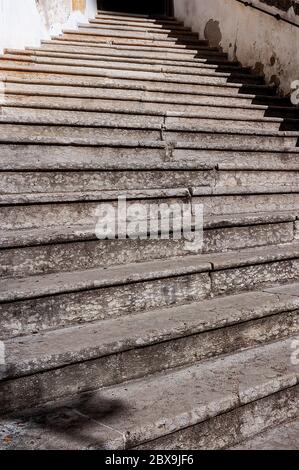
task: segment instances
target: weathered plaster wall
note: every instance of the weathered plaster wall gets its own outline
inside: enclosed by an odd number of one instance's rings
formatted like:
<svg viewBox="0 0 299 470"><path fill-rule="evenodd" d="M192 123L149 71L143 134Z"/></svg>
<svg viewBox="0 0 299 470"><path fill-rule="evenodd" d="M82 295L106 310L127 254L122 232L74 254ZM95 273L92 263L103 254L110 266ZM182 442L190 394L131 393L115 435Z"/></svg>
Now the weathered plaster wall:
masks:
<svg viewBox="0 0 299 470"><path fill-rule="evenodd" d="M183 21L195 31L199 32L200 38L207 38L212 45L219 46L229 54L230 59L237 59L246 66L251 66L258 72L264 74L268 83L274 83L278 85L281 92L285 94L289 94L292 81L299 80L299 27L293 26L283 21L279 21L265 13L249 7L235 0L174 0L176 16ZM260 6L289 19L299 24L299 9L298 0L251 0L256 6Z"/></svg>
<svg viewBox="0 0 299 470"><path fill-rule="evenodd" d="M0 54L4 48L23 48L27 46L39 46L41 39L49 39L52 34L59 34L63 28L68 27L75 28L79 22L85 21L89 18L95 15L97 7L97 0L0 0Z"/></svg>

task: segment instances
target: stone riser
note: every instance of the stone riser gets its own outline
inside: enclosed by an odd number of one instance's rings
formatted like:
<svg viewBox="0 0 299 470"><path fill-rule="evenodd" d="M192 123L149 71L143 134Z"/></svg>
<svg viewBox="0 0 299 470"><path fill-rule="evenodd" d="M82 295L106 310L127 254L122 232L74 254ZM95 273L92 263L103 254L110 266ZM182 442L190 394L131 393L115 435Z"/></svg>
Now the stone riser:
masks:
<svg viewBox="0 0 299 470"><path fill-rule="evenodd" d="M244 130L240 129L228 130L221 130L215 135L212 130L208 131L204 129L189 131L182 130L174 125L165 129L161 128L141 129L106 127L51 126L14 124L0 124L0 141L8 143L21 143L77 145L99 145L106 143L127 141L129 143L133 143L139 140L146 142L169 142L194 143L198 148L231 150L278 151L291 150L298 151L298 142L299 138L296 132L290 134L278 133L274 131L259 131L258 135L255 130Z"/></svg>
<svg viewBox="0 0 299 470"><path fill-rule="evenodd" d="M144 58L144 64L150 59L156 61L166 61L170 63L174 61L179 61L178 65L188 62L190 66L195 66L199 64L205 66L217 68L221 65L228 67L234 71L240 71L245 70L248 74L249 68L244 68L237 62L230 61L222 54L220 59L214 58L210 61L203 57L199 57L201 50L206 48L202 45L198 51L188 51L181 49L175 51L167 50L162 51L159 49L155 50L151 48L145 47L136 49L129 46L114 46L102 45L79 43L68 41L54 40L52 41L43 41L39 50L42 54L49 51L56 52L69 52L82 54L87 53L91 53L98 57L113 58L117 57L127 61ZM33 48L27 48L28 52ZM9 48L8 52L12 51Z"/></svg>
<svg viewBox="0 0 299 470"><path fill-rule="evenodd" d="M122 316L174 305L181 305L206 299L212 296L226 295L279 284L294 282L299 279L299 259L288 259L279 261L220 270L216 271L185 275L175 274L175 277L144 281L129 284L55 295L49 295L45 297L0 304L1 332L3 338L24 334L29 334L40 331L88 322L122 317Z"/></svg>
<svg viewBox="0 0 299 470"><path fill-rule="evenodd" d="M117 198L118 195L127 195L127 197L134 197L134 190L142 200L143 190L145 196L147 191L160 189L162 195L164 190L185 190L185 194L208 195L257 194L298 192L299 184L299 172L281 171L219 171L213 170L207 171L133 171L93 172L89 171L73 172L60 171L46 172L0 172L0 196L2 204L11 202L18 203L27 200L31 202L53 201L62 202L70 198L85 199L97 193L99 200Z"/></svg>
<svg viewBox="0 0 299 470"><path fill-rule="evenodd" d="M274 116L299 118L297 108L288 107L284 101L279 101L274 97L269 96L239 95L226 94L222 96L218 95L199 95L194 96L187 94L176 95L172 93L124 89L104 87L100 88L81 88L82 94L73 87L64 87L52 85L34 85L26 83L21 79L19 83L9 83L5 89L5 93L0 103L6 107L13 98L17 107L27 103L32 107L36 101L38 96L39 107L44 107L45 100L52 101L50 108L67 109L66 106L79 104L80 109L93 110L97 111L102 110L108 99L110 110L112 105L118 106L120 101L122 106L130 106L132 102L136 110L136 102L145 109L149 109L166 112L171 111L195 113L200 114L202 107L208 107L213 113L213 107L221 107L221 111L233 109L233 116L243 114L246 108L249 118L254 117ZM267 109L266 105L272 106ZM169 91L169 83L167 86Z"/></svg>
<svg viewBox="0 0 299 470"><path fill-rule="evenodd" d="M86 24L79 23L78 30L73 34L80 34L85 33L88 35L95 35L99 37L110 38L125 38L146 40L178 42L182 42L188 44L189 42L196 43L199 39L198 34L189 30L162 29L158 30L143 29L141 30L133 27L116 29L102 26L101 28L92 23Z"/></svg>
<svg viewBox="0 0 299 470"><path fill-rule="evenodd" d="M96 215L100 202L85 202L82 201L77 203L29 205L11 207L9 206L0 208L1 222L1 230L9 230L28 229L37 228L41 229L49 227L85 225L86 226L95 226L98 217ZM196 197L192 198L192 203L197 204L203 204L204 213L207 219L210 215L226 215L230 214L254 212L263 212L266 210L269 212L290 211L297 212L299 205L299 194L262 194L260 195L242 195L212 196ZM175 203L190 202L191 198L170 198L166 199L157 199L151 200L156 204L166 203L170 204ZM142 199L139 195L138 202L148 204L150 200ZM127 202L128 207L136 203L135 199ZM111 201L111 203L115 208L118 201Z"/></svg>
<svg viewBox="0 0 299 470"><path fill-rule="evenodd" d="M282 391L215 417L197 425L181 430L159 439L134 447L134 450L167 450L172 449L189 451L190 449L199 450L215 450L226 449L262 432L272 426L275 426L298 416L299 398L299 387L297 386Z"/></svg>
<svg viewBox="0 0 299 470"><path fill-rule="evenodd" d="M170 116L168 111L167 115L161 115L156 111L157 116L152 114L126 113L82 112L56 110L54 117L52 110L31 108L11 107L2 107L0 118L0 122L5 123L19 123L56 125L85 126L114 126L118 128L125 127L150 129L151 127L174 126L188 130L191 129L221 130L226 129L228 130L241 129L246 132L251 130L260 131L280 131L283 127L292 126L293 131L297 127L299 132L299 119L296 121L287 121L284 123L282 119L266 118L251 121L243 119L235 119L213 117L213 113L207 114L207 117L189 117L185 115L179 116Z"/></svg>
<svg viewBox="0 0 299 470"><path fill-rule="evenodd" d="M167 48L197 50L197 48L203 45L207 45L207 41L194 38L183 38L182 43L177 38L165 37L164 41L158 36L153 36L146 39L135 37L128 38L115 35L109 35L103 36L96 31L81 29L75 32L66 32L62 35L58 37L53 37L56 39L75 41L90 43L103 44L124 45L128 45L138 47L149 46L153 48Z"/></svg>
<svg viewBox="0 0 299 470"><path fill-rule="evenodd" d="M58 146L15 145L17 144L6 145L0 144L0 169L7 171L74 171L91 170L95 171L124 170L138 170L142 171L157 170L217 170L246 170L299 171L299 153L290 153L286 151L281 153L269 152L251 152L215 150L198 150L158 144L147 147L141 144L132 147L120 146L110 147Z"/></svg>
<svg viewBox="0 0 299 470"><path fill-rule="evenodd" d="M113 79L121 79L120 86L133 85L147 86L147 81L153 89L153 82L157 82L156 89L168 91L163 84L170 82L174 84L174 91L181 93L210 91L214 93L218 91L224 93L227 88L231 89L231 94L240 92L261 95L275 95L275 88L260 84L260 80L252 76L239 74L232 77L231 74L218 73L208 68L194 69L178 67L155 67L150 65L144 68L136 66L122 68L122 64L98 63L94 61L81 61L76 59L76 66L74 66L74 59L35 59L32 68L32 73L29 72L31 61L23 58L18 60L8 61L0 60L0 69L4 78L13 81L14 77L31 78L34 84L43 71L47 81L59 82L59 76L62 85L83 86L91 86L100 87L99 79L82 77L94 76L107 78L107 74L113 83Z"/></svg>
<svg viewBox="0 0 299 470"><path fill-rule="evenodd" d="M184 240L95 240L64 243L52 243L47 245L4 249L0 251L0 277L19 277L58 272L91 269L99 267L104 267L174 257L186 256L190 253L187 248ZM205 230L203 248L197 253L221 253L226 251L288 243L294 241L294 222L287 222L283 223L273 223L266 225L253 225L241 227L231 227Z"/></svg>
<svg viewBox="0 0 299 470"><path fill-rule="evenodd" d="M5 95L16 94L35 94L71 97L91 98L108 98L109 88L115 90L116 95L110 99L138 99L152 96L152 101L163 98L165 101L176 102L175 98L177 97L177 103L190 103L205 99L221 103L229 97L234 100L230 105L236 104L251 105L256 98L257 102L281 105L287 104L286 100L275 97L273 88L261 85L227 83L227 78L215 77L209 85L209 77L192 78L188 76L184 83L184 76L175 76L174 74L156 75L152 74L147 78L124 78L117 77L117 73L111 73L112 77L107 76L110 72L98 74L92 68L90 75L99 76L94 88L91 86L95 83L95 79L84 78L82 87L77 76L83 75L80 68L74 70L74 78L59 79L53 75L43 80L38 81L38 72L48 72L41 66L35 75L33 69L28 79L28 66L24 71L18 70L11 71L9 81L5 85ZM57 73L63 75L67 74L66 68L58 67Z"/></svg>
<svg viewBox="0 0 299 470"><path fill-rule="evenodd" d="M86 391L96 390L104 387L147 376L167 369L189 365L224 354L232 353L247 348L295 335L299 332L299 322L298 311L294 311L273 315L259 319L172 340L145 347L130 350L108 356L73 364L36 374L9 380L0 384L1 414L18 410L38 406L46 402L66 397L71 397Z"/></svg>

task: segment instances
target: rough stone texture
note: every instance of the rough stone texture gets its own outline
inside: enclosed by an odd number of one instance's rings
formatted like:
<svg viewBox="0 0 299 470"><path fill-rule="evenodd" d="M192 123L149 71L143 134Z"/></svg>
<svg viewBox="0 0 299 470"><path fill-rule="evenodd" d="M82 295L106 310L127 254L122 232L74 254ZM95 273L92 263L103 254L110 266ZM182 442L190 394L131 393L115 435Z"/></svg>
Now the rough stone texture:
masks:
<svg viewBox="0 0 299 470"><path fill-rule="evenodd" d="M294 451L299 449L299 418L272 428L243 443L235 447L231 450L290 450Z"/></svg>
<svg viewBox="0 0 299 470"><path fill-rule="evenodd" d="M0 268L0 327L6 363L1 366L0 391L1 414L18 409L18 413L1 419L0 447L7 448L156 448L227 448L292 418L298 413L296 349L299 331L299 256L298 231L299 209L299 112L286 99L275 96L276 88L264 84L261 65L257 74L231 60L218 47L221 40L221 25L212 19L206 27L206 35L212 37L214 48L172 18L162 22L152 18L102 13L92 23L43 43L42 47L23 51L10 49L0 60L1 95L0 100ZM97 240L98 205L108 202L116 209L118 197L125 193L130 210L136 204L188 204L194 213L197 204L204 206L203 245L194 251L182 240L175 240L180 231L170 222L171 238L147 241L149 214L139 215L143 240ZM193 216L192 229L198 229Z"/></svg>
<svg viewBox="0 0 299 470"><path fill-rule="evenodd" d="M25 417L27 424L23 427L11 420L3 419L3 426L12 427L17 431L11 447L32 449L37 448L51 449L74 448L120 449L135 447L142 444L171 434L172 440L181 434L176 432L192 428L204 421L243 405L248 405L272 395L268 400L272 412L274 401L283 411L283 418L277 412L273 419L282 421L288 414L294 416L293 402L297 403L296 395L299 376L298 368L289 364L290 339L223 358L176 371L153 376L145 379L105 389L76 399L65 408L49 410L30 422L30 414ZM275 393L293 386L294 393L287 391L281 394L281 401L275 401ZM263 429L263 424L257 423L255 429ZM264 408L264 414L269 415L269 406ZM69 423L69 434L65 425L66 418ZM17 421L22 423L22 414L18 415ZM40 425L44 431L41 436ZM172 441L172 448L177 446ZM255 433L251 426L251 434ZM247 419L246 425L250 427ZM233 444L232 433L230 437Z"/></svg>

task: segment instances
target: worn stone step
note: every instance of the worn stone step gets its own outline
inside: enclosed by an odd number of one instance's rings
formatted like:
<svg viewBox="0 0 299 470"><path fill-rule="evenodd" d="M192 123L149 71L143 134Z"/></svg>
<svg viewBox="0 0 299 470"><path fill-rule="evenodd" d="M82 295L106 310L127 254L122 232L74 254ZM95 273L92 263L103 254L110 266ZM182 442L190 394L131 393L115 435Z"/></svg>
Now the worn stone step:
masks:
<svg viewBox="0 0 299 470"><path fill-rule="evenodd" d="M165 41L177 42L187 44L190 42L193 43L198 41L202 43L199 39L198 34L189 30L177 31L173 29L171 30L167 30L163 29L158 31L154 29L153 30L147 29L129 28L116 29L102 26L100 27L91 23L78 23L78 30L64 30L63 33L74 33L92 35L107 38L124 38L159 41ZM208 45L208 41L204 40L204 44Z"/></svg>
<svg viewBox="0 0 299 470"><path fill-rule="evenodd" d="M134 240L130 239L104 240L97 239L95 225L87 227L75 226L50 228L46 230L21 230L12 233L6 232L0 234L1 245L0 256L0 277L5 278L34 276L58 272L72 271L147 261L185 256L189 254L185 239L174 240L171 232L169 240L158 239L160 241L145 239ZM223 252L248 248L295 242L295 213L280 213L238 214L234 217L225 219L208 217L205 223L203 235L203 245L196 252L201 253L208 253ZM193 229L199 228L193 222ZM142 237L147 235L146 229Z"/></svg>
<svg viewBox="0 0 299 470"><path fill-rule="evenodd" d="M78 26L86 28L86 27L90 27L95 28L100 30L119 31L139 32L159 34L170 34L174 36L178 36L190 34L198 37L197 33L192 32L191 28L186 27L182 25L177 24L167 24L149 23L144 23L121 21L105 20L90 19L88 23L79 23Z"/></svg>
<svg viewBox="0 0 299 470"><path fill-rule="evenodd" d="M226 77L228 82L234 83L249 83L264 84L264 77L251 73L249 69L228 65L215 65L202 62L183 61L158 59L132 58L113 56L100 55L96 52L78 52L75 48L71 48L70 52L63 50L42 50L33 48L27 51L11 50L7 50L7 54L3 57L21 57L26 60L27 57L49 59L76 59L76 65L78 59L81 60L85 59L109 69L142 71L147 70L153 72L163 72L164 70L168 73L174 72L180 74L186 73L199 76L220 77Z"/></svg>
<svg viewBox="0 0 299 470"><path fill-rule="evenodd" d="M146 144L141 142L132 145L124 143L119 145L91 147L81 146L38 145L22 144L0 144L0 171L31 171L40 170L44 171L61 170L81 171L82 169L95 171L104 170L210 170L216 169L223 170L254 170L299 171L299 152L290 152L284 151L280 152L266 151L262 152L252 151L234 151L194 149L174 144L169 145L164 142L157 142Z"/></svg>
<svg viewBox="0 0 299 470"><path fill-rule="evenodd" d="M131 448L180 449L215 449L231 446L271 426L296 416L298 405L298 368L290 363L289 356L294 337L229 355L224 358L214 359L170 372L157 374L121 385L104 388L92 394L78 396L69 402L50 404L38 413L16 413L14 417L2 418L3 430L9 429L15 436L10 447L17 449L127 449ZM256 423L251 417L258 414L262 418ZM64 432L67 423L69 433ZM49 390L54 386L53 381Z"/></svg>
<svg viewBox="0 0 299 470"><path fill-rule="evenodd" d="M294 335L299 331L299 297L289 296L276 297L278 295L256 291L257 292L210 300L179 307L168 308L114 320L105 321L17 338L4 340L6 355L6 367L2 375L6 382L0 384L0 396L4 398L4 410L36 406L51 399L65 396L66 392L71 395L87 390L93 390L125 381L139 378L171 368L194 364L201 360L233 352ZM37 380L44 392L35 399L34 385ZM62 384L58 385L56 375L63 376ZM10 392L5 401L5 393L9 388ZM75 375L80 378L79 382L74 380ZM55 383L54 387L49 387L49 383ZM24 391L27 398L24 402Z"/></svg>
<svg viewBox="0 0 299 470"><path fill-rule="evenodd" d="M157 196L162 197L200 195L264 194L299 193L299 172L281 171L257 171L181 170L177 171L161 170L144 171L127 169L128 170L120 170L96 172L83 170L79 171L25 172L1 172L0 177L0 204L49 203L55 202L96 200L100 201L116 199L121 194L134 199Z"/></svg>
<svg viewBox="0 0 299 470"><path fill-rule="evenodd" d="M287 121L289 119L297 121L299 114L298 108L294 107L267 106L261 105L239 103L238 105L225 103L215 104L209 104L207 99L202 100L202 104L178 104L173 100L169 102L161 100L155 101L144 94L143 98L132 98L125 100L113 98L112 93L108 94L108 98L97 99L93 99L74 97L69 97L49 96L40 94L36 96L32 94L24 94L24 90L17 90L17 94L6 94L0 101L1 107L17 107L41 109L43 108L59 110L67 110L91 112L120 112L155 115L158 113L166 114L171 113L176 113L178 117L181 115L190 115L193 117L210 117L222 119L248 119L250 120L276 117L281 120L281 129L288 128ZM289 127L291 128L292 121Z"/></svg>
<svg viewBox="0 0 299 470"><path fill-rule="evenodd" d="M207 56L201 56L201 48L203 53L207 46L200 46L197 51L192 50L159 48L155 50L149 47L135 47L107 44L98 45L93 43L65 41L61 39L55 40L53 39L50 41L43 40L39 49L41 51L64 52L70 52L80 54L89 53L100 57L119 58L123 60L138 59L146 63L150 60L157 61L155 60L164 61L168 63L175 62L183 63L187 62L191 65L198 64L213 67L220 67L225 66L235 69L250 71L249 67L241 67L240 63L236 61L229 61L226 54L219 57L213 56L213 60L209 61ZM33 49L29 47L25 49L29 51ZM212 52L214 48L209 48Z"/></svg>
<svg viewBox="0 0 299 470"><path fill-rule="evenodd" d="M56 64L53 69L48 63L42 63L40 69L38 65L33 64L33 70L31 70L30 62L16 62L17 66L13 64L13 70L5 71L6 62L0 63L1 77L5 83L5 90L12 82L27 83L59 83L63 86L72 86L95 87L100 88L110 86L117 88L132 88L165 91L169 88L169 83L173 84L172 93L176 92L181 93L216 93L234 95L238 94L275 95L275 89L271 86L252 83L242 83L242 76L239 80L228 84L227 77L203 75L198 76L173 73L148 72L136 71L99 68L98 63L94 69L92 65L86 69L79 64L76 66L71 65L70 71L68 66ZM40 73L45 74L38 80ZM99 77L103 77L103 81L99 82ZM37 66L37 74L33 73ZM24 64L24 70L22 64Z"/></svg>
<svg viewBox="0 0 299 470"><path fill-rule="evenodd" d="M299 205L299 193L273 194L249 194L194 196L190 199L190 193L184 188L171 188L168 193L164 190L146 191L141 192L136 191L126 192L128 208L137 202L146 206L151 202L157 204L167 203L172 204L186 202L190 202L194 204L203 204L205 217L228 215L239 213L263 212L266 210L270 212L292 211L297 214ZM59 203L39 204L0 206L1 222L1 230L13 230L43 228L59 226L63 224L67 226L81 225L82 226L91 225L95 226L97 220L96 213L101 201L97 199L98 194L96 193L93 200L87 200L80 193L75 196L73 202L62 201ZM116 208L117 201L115 193L110 203Z"/></svg>
<svg viewBox="0 0 299 470"><path fill-rule="evenodd" d="M100 126L133 127L151 128L151 126L169 126L176 125L181 128L190 129L214 129L219 127L219 129L236 129L273 131L286 130L289 128L293 130L299 129L299 120L285 120L277 118L247 119L243 118L237 119L220 118L220 116L210 114L194 115L189 115L185 113L179 114L172 112L168 112L156 111L156 113L146 114L140 110L128 113L116 113L112 105L110 112L84 112L61 110L56 110L55 115L51 109L47 109L16 107L8 107L2 106L0 110L0 122L5 123L51 124L62 125Z"/></svg>
<svg viewBox="0 0 299 470"><path fill-rule="evenodd" d="M185 75L177 76L173 74L157 75L156 80L153 74L145 74L145 78L130 78L130 72L126 72L127 77L121 78L122 72L101 71L99 75L89 76L68 74L67 70L58 68L56 76L42 66L41 70L34 74L28 69L25 73L19 70L0 73L0 78L3 78L4 88L4 99L10 94L28 92L35 86L37 90L43 90L43 86L49 85L49 91L56 91L55 95L62 96L64 90L72 91L72 96L79 97L94 97L95 93L102 94L106 89L121 91L129 100L140 94L150 93L165 94L173 99L175 92L181 98L186 97L189 101L192 95L196 99L211 96L211 99L231 96L236 100L244 99L248 101L244 104L249 104L260 99L283 105L286 103L273 95L274 91L272 87L247 83L227 83L226 78L218 77L213 78L202 76L197 79L191 76L187 80ZM171 83L171 93L169 89L169 83ZM103 77L100 83L101 74ZM153 95L153 102L156 96Z"/></svg>
<svg viewBox="0 0 299 470"><path fill-rule="evenodd" d="M122 54L117 50L112 50L106 51L104 48L100 51L98 47L80 47L48 43L39 48L26 48L26 50L22 50L6 49L6 53L10 55L32 56L43 57L60 57L77 58L79 57L101 62L112 64L124 68L143 68L153 66L162 68L162 66L175 68L179 71L189 70L201 72L201 71L212 72L217 76L219 74L227 73L231 76L236 74L248 79L252 78L256 80L264 80L263 77L252 73L250 69L227 61L218 61L214 64L208 63L206 59L187 58L183 60L167 58L167 54L163 54L160 58L143 55L145 52L139 56L134 51L130 52Z"/></svg>
<svg viewBox="0 0 299 470"><path fill-rule="evenodd" d="M221 86L213 85L185 85L183 93L179 84L172 83L170 89L168 80L161 82L149 81L147 82L142 80L133 82L131 79L118 79L104 78L101 87L82 87L57 85L48 81L48 85L42 83L37 85L30 77L28 84L23 77L9 79L5 86L5 92L1 101L4 105L9 95L23 95L46 96L69 98L75 98L83 100L91 99L132 101L130 100L154 103L168 103L176 106L181 105L194 106L186 109L191 113L195 105L241 107L253 105L267 105L271 108L263 114L270 116L276 112L275 109L271 115L272 108L288 106L288 102L281 98L272 96L245 94L239 94L238 87L225 85ZM288 116L298 116L298 108L289 106L289 110L285 110ZM172 109L167 106L167 111Z"/></svg>
<svg viewBox="0 0 299 470"><path fill-rule="evenodd" d="M298 132L281 132L257 130L248 130L233 128L229 130L216 128L212 129L199 128L186 130L175 125L170 125L166 128L153 125L149 128L116 128L112 126L100 127L87 127L19 124L1 124L0 125L0 143L22 143L76 145L88 145L92 146L109 145L114 138L114 144L121 144L121 140L132 143L137 140L152 141L185 142L195 146L195 148L233 150L253 150L258 151L265 150L298 152Z"/></svg>
<svg viewBox="0 0 299 470"><path fill-rule="evenodd" d="M7 337L93 321L116 318L158 308L195 302L216 296L234 294L269 287L279 284L299 281L299 245L297 241L290 244L255 248L223 253L215 253L185 256L181 257L80 271L55 273L18 279L4 279L0 281L1 292L0 315L1 333L3 337Z"/></svg>
<svg viewBox="0 0 299 470"><path fill-rule="evenodd" d="M186 44L173 41L155 41L151 40L147 41L128 39L117 39L111 40L85 34L78 35L70 34L65 34L53 37L51 41L52 45L56 43L63 44L83 46L98 46L100 50L110 48L124 51L138 50L139 55L145 51L153 53L156 52L160 55L166 52L179 54L184 58L186 54L188 55L192 54L199 58L201 57L200 47L208 45L206 41L191 43L192 42ZM219 52L219 58L228 60L228 54Z"/></svg>
<svg viewBox="0 0 299 470"><path fill-rule="evenodd" d="M149 19L148 21L132 20L121 19L117 19L112 16L109 18L102 17L100 18L89 19L89 23L93 25L99 27L110 28L125 28L134 29L136 28L141 30L148 29L155 29L153 30L166 29L172 31L192 31L189 27L184 26L182 22L177 21L173 22L159 22L155 20Z"/></svg>
<svg viewBox="0 0 299 470"><path fill-rule="evenodd" d="M294 451L299 449L299 419L297 415L296 419L288 420L284 423L274 426L243 442L230 449L232 450L270 450L274 451L283 450Z"/></svg>
<svg viewBox="0 0 299 470"><path fill-rule="evenodd" d="M279 242L284 243L298 238L299 229L298 224L298 215L295 211L288 210L286 211L256 212L216 215L204 217L203 221L205 248L212 252L217 244L217 241L213 246L209 239L209 234L208 230L219 230L219 235L223 229L232 229L231 233L233 234L234 230L242 232L245 237L247 230L251 230L258 236L254 238L256 245L263 244L263 239L262 235L264 228L270 232L272 225L283 230L276 234L281 238L273 238L270 243L274 244ZM94 223L89 225L83 225L53 226L44 228L13 230L0 230L1 248L37 247L41 245L58 244L68 242L99 241L95 234L95 228ZM227 238L227 244L225 250L230 246L230 242ZM12 265L10 268L6 267L5 269L15 269ZM235 245L228 249L235 250ZM223 243L223 238L219 243ZM251 243L247 239L246 243ZM233 243L243 243L236 241Z"/></svg>
<svg viewBox="0 0 299 470"><path fill-rule="evenodd" d="M64 30L62 35L53 37L53 39L58 39L83 42L100 44L102 43L106 44L109 43L115 45L127 45L139 47L148 46L155 48L165 47L170 49L174 48L181 49L197 50L198 47L204 45L208 45L208 41L195 38L187 38L185 37L181 40L174 37L167 36L164 38L159 35L151 35L149 34L147 39L143 34L134 33L130 38L130 33L123 34L119 33L114 34L112 31L109 35L103 35L100 30L94 29L94 30L86 28L86 29L81 28L75 31L73 30Z"/></svg>
<svg viewBox="0 0 299 470"><path fill-rule="evenodd" d="M195 77L202 81L205 77L209 77L209 83L213 84L218 83L227 83L263 85L262 89L266 89L261 76L245 73L236 73L216 72L216 67L204 67L198 66L193 68L190 64L182 66L164 64L164 65L151 64L131 63L116 61L108 61L102 58L95 58L91 55L79 55L80 59L74 54L60 54L51 52L43 55L15 54L6 54L0 61L2 67L7 66L8 72L7 77L14 76L9 69L11 65L28 65L32 62L36 68L36 64L62 66L61 74L67 75L80 75L75 67L80 67L83 76L88 76L90 67L103 69L98 73L100 74L105 71L116 70L118 74L122 71L130 71L156 73L165 74L178 75L178 80L181 76L182 84L189 77L189 81ZM89 70L82 70L82 67L87 67ZM57 69L53 68L52 75ZM65 67L71 66L70 70ZM270 90L274 87L267 87ZM3 78L5 81L5 76L3 73Z"/></svg>
<svg viewBox="0 0 299 470"><path fill-rule="evenodd" d="M273 97L273 101L281 102L274 94L274 89L270 86L248 83L227 83L227 78L203 76L198 77L172 74L155 74L144 72L139 72L139 77L133 78L135 72L125 71L112 71L103 69L95 76L85 78L84 74L68 75L67 70L63 67L58 66L57 75L52 75L55 71L50 72L43 67L37 74L32 75L32 71L26 70L25 74L19 70L15 72L6 74L2 72L1 77L4 83L4 93L8 95L16 84L21 88L26 85L29 86L38 85L42 86L47 84L51 86L58 85L62 87L72 86L74 93L80 94L82 88L85 93L97 89L114 88L118 90L122 89L124 94L128 90L146 91L162 93L169 91L169 83L171 83L172 95L176 92L183 96L184 94L205 95L209 94L213 95L241 97L245 98L249 95L258 99L259 95ZM103 77L100 83L98 79Z"/></svg>

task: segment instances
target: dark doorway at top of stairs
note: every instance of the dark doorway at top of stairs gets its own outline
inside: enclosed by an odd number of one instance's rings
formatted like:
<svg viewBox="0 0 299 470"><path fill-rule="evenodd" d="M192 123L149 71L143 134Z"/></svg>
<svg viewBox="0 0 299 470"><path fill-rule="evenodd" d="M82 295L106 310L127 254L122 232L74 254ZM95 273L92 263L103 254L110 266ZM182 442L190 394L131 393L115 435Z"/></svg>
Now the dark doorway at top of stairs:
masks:
<svg viewBox="0 0 299 470"><path fill-rule="evenodd" d="M173 16L173 0L124 0L98 0L98 6L99 10L113 11L120 12L136 14L147 15L152 15Z"/></svg>

